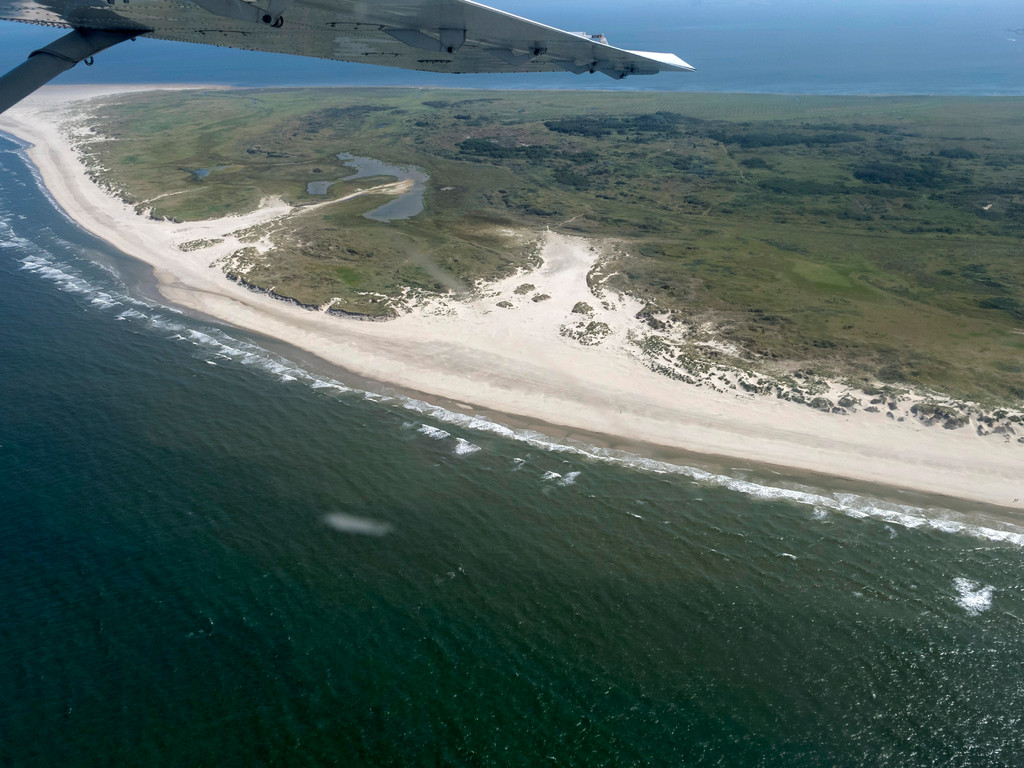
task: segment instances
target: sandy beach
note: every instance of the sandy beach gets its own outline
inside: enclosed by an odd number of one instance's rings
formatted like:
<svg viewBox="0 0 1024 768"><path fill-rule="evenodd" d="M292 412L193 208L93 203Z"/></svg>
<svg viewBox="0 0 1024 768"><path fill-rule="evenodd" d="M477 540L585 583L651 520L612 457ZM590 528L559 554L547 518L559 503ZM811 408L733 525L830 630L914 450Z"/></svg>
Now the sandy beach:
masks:
<svg viewBox="0 0 1024 768"><path fill-rule="evenodd" d="M47 87L0 117L0 128L34 145L28 152L54 199L82 227L153 268L160 294L175 305L287 342L358 375L475 408L481 408L633 442L992 504L1024 510L1024 445L1003 435L978 435L975 423L954 431L926 425L912 416L900 421L883 412L825 413L780 399L688 384L651 371L631 350L626 336L637 327L638 302L612 293L596 298L587 286L587 275L600 257L600 247L583 239L544 232L540 268L483 287L470 298L425 301L409 313L389 322L364 322L308 310L249 290L228 280L217 263L242 246L231 233L293 212L285 203L267 199L261 209L245 216L180 224L149 219L97 187L88 177L60 123L78 100L130 90L123 87ZM565 333L581 320L572 310L581 301L594 307L592 318L610 329L599 345L586 346ZM181 250L180 244L220 239L212 247ZM515 290L525 282L534 286L529 295Z"/></svg>

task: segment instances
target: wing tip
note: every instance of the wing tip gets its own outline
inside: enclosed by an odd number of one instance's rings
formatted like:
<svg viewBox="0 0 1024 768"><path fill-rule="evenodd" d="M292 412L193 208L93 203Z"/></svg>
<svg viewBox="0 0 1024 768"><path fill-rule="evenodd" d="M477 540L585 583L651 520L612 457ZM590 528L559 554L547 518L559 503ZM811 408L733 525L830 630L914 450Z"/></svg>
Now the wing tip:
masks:
<svg viewBox="0 0 1024 768"><path fill-rule="evenodd" d="M689 72L695 72L696 68L686 62L674 54L668 53L641 51L630 51L630 53L655 61L662 65L665 69Z"/></svg>

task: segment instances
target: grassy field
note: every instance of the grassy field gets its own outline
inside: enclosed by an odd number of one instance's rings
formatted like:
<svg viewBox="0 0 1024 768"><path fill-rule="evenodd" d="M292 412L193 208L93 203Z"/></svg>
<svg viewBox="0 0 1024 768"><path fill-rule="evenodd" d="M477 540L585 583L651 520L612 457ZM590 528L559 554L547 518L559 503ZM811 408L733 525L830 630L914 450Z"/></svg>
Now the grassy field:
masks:
<svg viewBox="0 0 1024 768"><path fill-rule="evenodd" d="M341 152L421 167L431 175L422 215L385 224L361 216L384 200L368 196L301 217L301 223L274 233L275 250L257 260L245 279L311 305L339 296L344 311L383 315L404 287L436 292L503 275L530 256L529 240L509 234L552 229L616 241L616 256L601 266L609 285L642 298L655 310L702 324L742 351L738 364L784 372L798 368L860 382L879 381L923 387L988 403L1024 403L1024 136L1021 98L791 96L657 93L529 92L396 89L311 89L166 93L129 97L99 108L90 122L96 139L86 146L98 173L142 210L185 221L252 209L267 194L301 205L326 199L306 194L307 182L339 180L351 172L335 156ZM341 197L357 182L333 184L327 197ZM192 171L213 169L204 179Z"/></svg>

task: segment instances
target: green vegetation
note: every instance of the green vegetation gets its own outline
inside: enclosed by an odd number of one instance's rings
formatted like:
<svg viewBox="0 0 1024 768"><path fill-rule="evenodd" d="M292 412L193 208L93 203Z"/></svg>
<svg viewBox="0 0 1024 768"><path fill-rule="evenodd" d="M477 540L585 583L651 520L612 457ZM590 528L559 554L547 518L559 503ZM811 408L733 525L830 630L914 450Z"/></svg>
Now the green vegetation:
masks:
<svg viewBox="0 0 1024 768"><path fill-rule="evenodd" d="M1024 271L1019 250L1024 227L1024 134L1020 129L1021 99L930 97L803 97L705 94L427 91L411 89L157 92L99 106L90 122L96 139L85 146L98 176L151 215L186 220L250 210L269 194L300 206L340 197L386 179L338 182L350 172L335 155L342 152L421 167L430 174L423 215L385 225L362 217L385 198L366 196L311 212L267 233L276 247L258 259L247 254L246 282L314 306L336 298L339 311L385 316L405 286L424 291L447 290L508 274L525 260L530 235L545 228L616 241L616 255L598 267L606 288L632 293L657 311L711 327L750 367L843 376L854 383L884 382L928 388L987 402L1024 402ZM336 181L326 197L306 194L309 181Z"/></svg>
<svg viewBox="0 0 1024 768"><path fill-rule="evenodd" d="M561 335L572 339L585 346L595 346L601 343L611 332L611 328L605 323L598 321L584 321L571 324L563 325L560 329Z"/></svg>

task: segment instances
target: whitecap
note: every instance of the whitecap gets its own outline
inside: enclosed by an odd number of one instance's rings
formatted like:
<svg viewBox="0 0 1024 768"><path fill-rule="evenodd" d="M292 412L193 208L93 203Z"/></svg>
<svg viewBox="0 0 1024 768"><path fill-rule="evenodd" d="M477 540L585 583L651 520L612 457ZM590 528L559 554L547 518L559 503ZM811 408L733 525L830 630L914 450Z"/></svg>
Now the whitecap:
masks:
<svg viewBox="0 0 1024 768"><path fill-rule="evenodd" d="M94 305L104 309L110 308L116 306L120 306L120 302L112 298L109 294L101 293L90 298L90 302Z"/></svg>
<svg viewBox="0 0 1024 768"><path fill-rule="evenodd" d="M541 478L542 481L548 481L555 480L562 477L560 474L552 471L546 471Z"/></svg>
<svg viewBox="0 0 1024 768"><path fill-rule="evenodd" d="M474 444L461 438L456 438L456 445L453 452L457 455L471 455L481 450L480 446Z"/></svg>
<svg viewBox="0 0 1024 768"><path fill-rule="evenodd" d="M557 484L561 486L569 486L574 484L581 473L580 471L573 471L568 473L563 477L559 479Z"/></svg>
<svg viewBox="0 0 1024 768"><path fill-rule="evenodd" d="M953 583L959 595L956 601L969 615L977 615L987 610L991 607L993 595L995 590L993 586L983 586L977 582L964 578L956 578Z"/></svg>
<svg viewBox="0 0 1024 768"><path fill-rule="evenodd" d="M179 323L167 320L160 316L154 316L150 318L150 323L153 328L163 331L171 332L173 334L172 338L180 340L184 339L182 332L187 330L185 326Z"/></svg>
<svg viewBox="0 0 1024 768"><path fill-rule="evenodd" d="M218 341L208 334L196 329L187 329L188 337L192 340L199 343L210 346L222 346Z"/></svg>
<svg viewBox="0 0 1024 768"><path fill-rule="evenodd" d="M3 240L0 240L0 247L5 248L16 248L23 249L32 245L31 242L24 238L14 235L12 230L8 227L5 227L2 234L4 235Z"/></svg>
<svg viewBox="0 0 1024 768"><path fill-rule="evenodd" d="M441 440L450 437L450 433L442 429L424 424L419 427L418 432L434 439Z"/></svg>
<svg viewBox="0 0 1024 768"><path fill-rule="evenodd" d="M309 385L314 389L328 389L340 392L350 392L352 390L339 382L329 379L314 378L313 382Z"/></svg>

